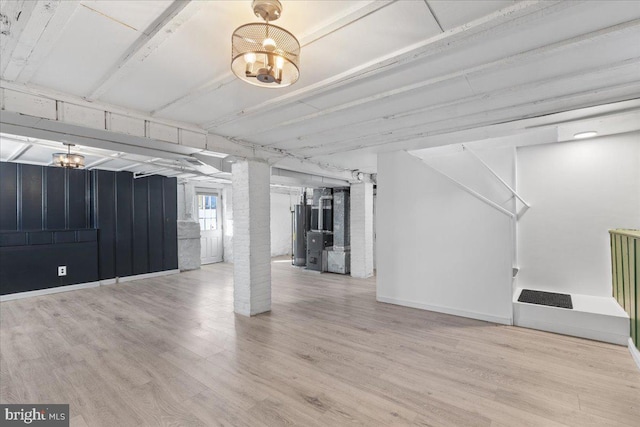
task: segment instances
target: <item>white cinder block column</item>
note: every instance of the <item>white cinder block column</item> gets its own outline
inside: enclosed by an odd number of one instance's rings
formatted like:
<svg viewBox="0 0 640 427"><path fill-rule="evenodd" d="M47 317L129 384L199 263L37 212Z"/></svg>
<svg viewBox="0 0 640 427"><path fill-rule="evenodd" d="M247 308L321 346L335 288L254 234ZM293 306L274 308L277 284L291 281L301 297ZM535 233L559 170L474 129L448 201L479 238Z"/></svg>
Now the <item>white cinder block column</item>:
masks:
<svg viewBox="0 0 640 427"><path fill-rule="evenodd" d="M351 276L359 278L366 278L373 275L373 233L374 229L373 218L373 184L368 182L352 184L350 194L350 223L351 257Z"/></svg>
<svg viewBox="0 0 640 427"><path fill-rule="evenodd" d="M267 163L255 160L246 160L234 163L232 167L233 217L234 225L233 247L234 267L234 309L237 314L248 316L270 311L271 307L270 223L270 168Z"/></svg>

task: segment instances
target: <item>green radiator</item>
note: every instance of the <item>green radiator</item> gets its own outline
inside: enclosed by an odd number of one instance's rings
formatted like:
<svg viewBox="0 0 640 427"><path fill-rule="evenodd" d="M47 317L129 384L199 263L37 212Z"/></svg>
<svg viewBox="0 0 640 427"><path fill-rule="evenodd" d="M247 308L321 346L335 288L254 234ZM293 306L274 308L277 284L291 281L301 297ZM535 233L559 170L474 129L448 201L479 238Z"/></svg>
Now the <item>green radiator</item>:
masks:
<svg viewBox="0 0 640 427"><path fill-rule="evenodd" d="M631 337L636 347L640 350L640 303L640 230L633 230L618 229L610 231L613 289L613 296L629 315L631 324L630 325Z"/></svg>

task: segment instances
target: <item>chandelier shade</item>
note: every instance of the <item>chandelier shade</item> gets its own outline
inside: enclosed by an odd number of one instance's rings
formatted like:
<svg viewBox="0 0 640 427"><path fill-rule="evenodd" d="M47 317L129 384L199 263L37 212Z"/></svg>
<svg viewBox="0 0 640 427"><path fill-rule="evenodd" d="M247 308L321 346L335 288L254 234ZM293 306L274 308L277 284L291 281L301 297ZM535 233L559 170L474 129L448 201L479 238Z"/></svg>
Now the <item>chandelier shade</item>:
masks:
<svg viewBox="0 0 640 427"><path fill-rule="evenodd" d="M282 13L282 5L279 0L253 0L252 8L256 16L263 19L265 23L251 23L240 26L232 34L232 55L231 69L236 76L246 82L257 86L271 88L286 87L296 82L299 78L300 44L296 37L288 31L278 26L270 25L270 21L278 20Z"/></svg>
<svg viewBox="0 0 640 427"><path fill-rule="evenodd" d="M285 29L265 23L249 23L241 26L235 30L232 36L232 70L236 76L253 85L272 88L289 86L297 81L300 75L299 70L300 45L297 39Z"/></svg>

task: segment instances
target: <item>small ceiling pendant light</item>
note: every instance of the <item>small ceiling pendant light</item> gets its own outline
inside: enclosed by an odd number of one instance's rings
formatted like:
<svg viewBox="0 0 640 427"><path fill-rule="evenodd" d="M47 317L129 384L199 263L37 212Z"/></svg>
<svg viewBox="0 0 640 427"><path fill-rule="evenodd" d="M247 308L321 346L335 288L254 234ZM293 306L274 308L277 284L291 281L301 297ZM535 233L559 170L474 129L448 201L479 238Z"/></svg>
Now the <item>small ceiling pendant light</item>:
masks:
<svg viewBox="0 0 640 427"><path fill-rule="evenodd" d="M57 153L53 154L52 165L72 169L83 168L85 164L85 159L83 155L69 152L71 147L75 144L67 143L63 143L67 148L67 153Z"/></svg>
<svg viewBox="0 0 640 427"><path fill-rule="evenodd" d="M284 29L270 24L281 16L282 6L279 0L253 0L252 7L255 15L263 19L265 23L253 23L242 25L235 30L232 36L232 60L231 67L234 74L241 79L251 84L263 87L274 88L285 87L297 82L299 75L300 43L291 33Z"/></svg>
<svg viewBox="0 0 640 427"><path fill-rule="evenodd" d="M581 132L574 134L574 139L582 139L594 137L598 135L599 134L595 131L584 131L586 132Z"/></svg>

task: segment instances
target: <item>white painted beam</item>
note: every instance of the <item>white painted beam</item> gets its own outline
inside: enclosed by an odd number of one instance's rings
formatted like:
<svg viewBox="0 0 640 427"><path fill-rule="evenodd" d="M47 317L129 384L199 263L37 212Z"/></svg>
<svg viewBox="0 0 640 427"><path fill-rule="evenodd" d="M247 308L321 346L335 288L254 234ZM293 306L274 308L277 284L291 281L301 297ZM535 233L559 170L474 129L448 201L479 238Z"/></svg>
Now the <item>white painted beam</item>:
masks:
<svg viewBox="0 0 640 427"><path fill-rule="evenodd" d="M640 58L631 58L620 62L584 70L534 81L515 87L510 87L489 93L482 93L452 101L437 104L412 110L398 114L375 118L342 126L334 126L327 130L323 130L306 135L304 139L308 139L312 136L322 141L319 145L300 150L296 153L307 156L312 155L332 153L332 148L352 148L362 144L370 146L381 138L388 142L412 129L417 133L433 131L433 126L437 123L450 121L450 117L446 119L421 119L417 121L418 125L409 126L407 121L399 120L421 115L426 116L431 112L447 109L455 109L473 102L484 101L486 105L492 100L521 91L531 90L542 87L546 84L568 82L577 79L595 75L601 75L608 71L628 69L630 73L636 74ZM461 126L466 117L482 114L486 118L493 112L506 112L531 104L528 102L524 104L520 103L511 104L509 107L497 109L483 109L481 113L461 114L457 116ZM373 131L350 138L337 138L327 134L336 134L342 129L355 127ZM601 93L608 89L617 89L617 85L600 87L587 92L594 94ZM632 90L638 85L633 84L624 86L630 88L629 97L638 96L637 90ZM566 95L557 99L567 99L572 96L584 96L586 93ZM374 130L377 123L385 123L384 130ZM540 99L537 104L548 103L552 99ZM602 82L608 81L603 77Z"/></svg>
<svg viewBox="0 0 640 427"><path fill-rule="evenodd" d="M416 83L397 87L392 89L328 108L293 119L277 123L261 128L261 133L311 120L350 109L357 108L369 103L383 101L393 97L426 89L449 82L462 77L469 77L493 72L517 64L528 62L540 57L549 55L575 48L599 39L637 30L640 26L640 18L571 38L496 60L435 77ZM622 61L626 65L639 59L637 57ZM605 66L597 68L599 70L609 68ZM247 134L238 134L240 138ZM620 65L612 63L611 67ZM546 80L556 80L556 77Z"/></svg>
<svg viewBox="0 0 640 427"><path fill-rule="evenodd" d="M302 48L322 38L379 10L393 3L398 0L381 0L377 1L370 1L363 5L359 5L352 9L348 10L343 14L338 16L329 23L325 23L319 27L313 28L304 34L300 35L299 40ZM154 116L168 109L185 105L209 93L219 89L233 82L237 79L230 71L209 81L193 89L186 94L179 97L151 111L151 115Z"/></svg>
<svg viewBox="0 0 640 427"><path fill-rule="evenodd" d="M0 20L2 27L2 34L0 38L0 71L4 76L4 71L12 58L13 52L16 48L23 33L31 21L32 14L42 17L42 10L38 11L44 4L28 0L18 0L16 1L4 1L0 2Z"/></svg>
<svg viewBox="0 0 640 427"><path fill-rule="evenodd" d="M268 100L252 107L243 109L212 121L202 124L202 127L209 130L242 117L242 119L251 115L283 106L311 96L316 96L348 84L353 84L362 79L369 79L375 75L442 52L454 45L458 46L474 42L477 35L483 32L502 26L514 25L520 19L534 19L542 15L573 6L572 2L544 1L523 1L467 24L447 31L425 40L361 65L319 82Z"/></svg>
<svg viewBox="0 0 640 427"><path fill-rule="evenodd" d="M15 80L21 82L28 82L38 69L41 64L48 55L59 39L72 16L80 3L79 0L62 0L57 3L50 3L56 7L53 10L53 14L44 27L35 30L33 36L27 39L22 37L19 46L24 58L16 62L12 60L5 71L3 77L9 80ZM15 51L12 56L16 56Z"/></svg>
<svg viewBox="0 0 640 427"><path fill-rule="evenodd" d="M125 53L120 59L102 78L88 96L88 99L94 100L99 98L124 76L129 73L132 69L142 62L173 34L177 29L195 15L206 2L201 1L179 0L174 0L171 4L140 36L136 41Z"/></svg>
<svg viewBox="0 0 640 427"><path fill-rule="evenodd" d="M33 145L34 144L23 144L14 151L7 159L8 162L19 160L19 158L29 150Z"/></svg>
<svg viewBox="0 0 640 427"><path fill-rule="evenodd" d="M14 111L7 109L6 101L2 117L3 129L8 133L20 134L45 139L63 139L82 145L128 152L134 154L149 155L154 152L161 153L168 158L176 158L202 151L202 149L174 143L154 140L145 135L133 135L69 123L55 119L55 107L53 117L44 118L32 112ZM229 154L243 158L264 159L285 169L292 167L296 170L310 168L312 173L339 179L348 179L352 171L321 162L311 161L272 147L264 147L239 139L225 137L207 132L187 123L155 119L136 112L128 114L126 109L114 107L100 102L92 108L104 108L105 114L116 112L126 118L157 122L207 135L206 151ZM2 80L0 85L5 95L11 91L27 94L34 98L31 104L38 105L45 103L55 105L58 98L56 93L26 85L13 83ZM93 104L68 96L61 96L71 102L91 108Z"/></svg>
<svg viewBox="0 0 640 427"><path fill-rule="evenodd" d="M590 107L596 105L620 102L640 97L640 81L605 87L600 90L590 90L542 100L535 103L540 111L534 115L531 111L529 102L462 115L433 122L425 126L419 125L396 132L380 133L376 136L362 136L328 146L307 149L296 151L297 155L312 159L318 156L384 147L385 151L425 148L434 137L440 136L451 133L475 129L486 129L492 126L523 120L523 114L529 114L526 118L543 117L558 112L558 105L571 105L570 110ZM611 92L611 98L603 100L602 94L605 90Z"/></svg>

